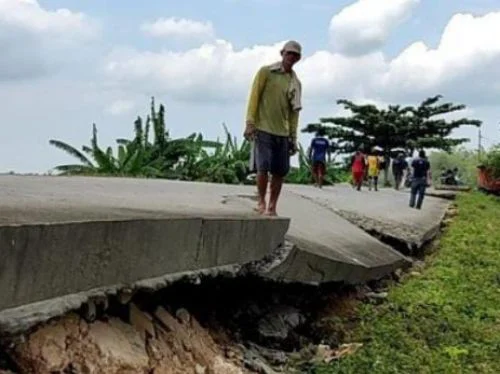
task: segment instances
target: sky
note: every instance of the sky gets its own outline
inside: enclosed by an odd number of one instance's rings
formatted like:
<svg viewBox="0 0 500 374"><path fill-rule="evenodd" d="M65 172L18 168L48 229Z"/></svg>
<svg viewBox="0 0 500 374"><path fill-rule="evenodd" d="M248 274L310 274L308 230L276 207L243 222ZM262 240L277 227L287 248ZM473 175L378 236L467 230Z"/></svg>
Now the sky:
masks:
<svg viewBox="0 0 500 374"><path fill-rule="evenodd" d="M323 117L344 114L335 101L344 98L362 103L415 105L432 95L443 94L443 100L465 104L468 108L456 116L482 119L483 146L491 146L500 140L500 0L285 0L150 0L143 2L126 0L0 0L0 110L3 138L0 149L0 172L45 173L55 166L73 162L70 156L48 144L50 139L59 139L78 147L89 143L93 122L97 125L100 146L113 145L116 138L132 137L134 118L147 115L151 96L166 106L166 124L173 138L201 132L208 138L223 137L223 123L241 140L248 92L254 75L260 66L280 60L279 51L286 40L295 39L303 45L303 58L295 67L303 86L303 110L300 117L300 128ZM470 147L477 147L478 132L477 128L462 128L455 135L470 137ZM305 134L299 138L304 145L311 137Z"/></svg>

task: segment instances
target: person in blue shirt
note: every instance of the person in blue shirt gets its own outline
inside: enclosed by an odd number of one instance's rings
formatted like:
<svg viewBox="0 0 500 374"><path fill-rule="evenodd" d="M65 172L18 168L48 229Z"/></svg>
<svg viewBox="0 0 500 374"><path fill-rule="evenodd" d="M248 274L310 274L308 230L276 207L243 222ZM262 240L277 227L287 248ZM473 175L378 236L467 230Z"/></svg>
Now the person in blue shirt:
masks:
<svg viewBox="0 0 500 374"><path fill-rule="evenodd" d="M411 190L409 206L412 208L421 209L423 202L426 189L428 185L430 185L431 176L430 171L430 164L426 157L425 151L421 150L419 153L419 157L412 161L411 165L413 172L411 184Z"/></svg>
<svg viewBox="0 0 500 374"><path fill-rule="evenodd" d="M330 142L326 139L324 130L319 130L316 134L315 138L312 139L311 144L309 150L309 159L312 165L312 170L313 176L315 180L315 185L322 188L324 182L324 178L326 171L326 158L328 154L328 162L331 158L331 153Z"/></svg>

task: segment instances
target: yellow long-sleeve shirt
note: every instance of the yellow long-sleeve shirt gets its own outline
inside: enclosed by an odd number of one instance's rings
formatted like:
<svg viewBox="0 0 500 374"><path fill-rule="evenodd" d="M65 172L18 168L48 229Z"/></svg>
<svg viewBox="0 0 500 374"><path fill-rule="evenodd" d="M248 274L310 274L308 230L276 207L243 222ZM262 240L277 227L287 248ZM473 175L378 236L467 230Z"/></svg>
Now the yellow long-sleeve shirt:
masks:
<svg viewBox="0 0 500 374"><path fill-rule="evenodd" d="M297 132L299 112L292 109L288 95L288 91L292 75L281 70L271 70L269 66L264 66L257 72L252 85L247 108L246 122L254 124L257 129L275 135L297 138Z"/></svg>

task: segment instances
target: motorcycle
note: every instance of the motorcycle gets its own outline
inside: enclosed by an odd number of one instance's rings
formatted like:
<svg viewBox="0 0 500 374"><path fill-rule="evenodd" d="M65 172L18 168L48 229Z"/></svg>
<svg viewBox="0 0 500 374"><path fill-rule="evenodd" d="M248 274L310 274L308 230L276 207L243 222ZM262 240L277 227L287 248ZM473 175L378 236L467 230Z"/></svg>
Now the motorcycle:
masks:
<svg viewBox="0 0 500 374"><path fill-rule="evenodd" d="M440 181L441 185L456 186L461 185L463 184L457 176L456 172L449 170L445 171L447 172L442 173L440 177Z"/></svg>

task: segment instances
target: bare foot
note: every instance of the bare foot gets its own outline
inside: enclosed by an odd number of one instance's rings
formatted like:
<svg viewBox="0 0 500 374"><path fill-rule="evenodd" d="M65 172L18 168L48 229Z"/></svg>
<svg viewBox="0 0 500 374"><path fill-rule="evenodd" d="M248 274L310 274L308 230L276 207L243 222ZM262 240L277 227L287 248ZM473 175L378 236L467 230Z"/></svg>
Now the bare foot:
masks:
<svg viewBox="0 0 500 374"><path fill-rule="evenodd" d="M277 216L277 213L275 208L269 207L265 215L268 216Z"/></svg>
<svg viewBox="0 0 500 374"><path fill-rule="evenodd" d="M254 208L254 212L255 211L260 214L263 215L266 211L266 204L264 203L258 203L257 207Z"/></svg>

